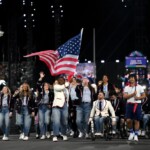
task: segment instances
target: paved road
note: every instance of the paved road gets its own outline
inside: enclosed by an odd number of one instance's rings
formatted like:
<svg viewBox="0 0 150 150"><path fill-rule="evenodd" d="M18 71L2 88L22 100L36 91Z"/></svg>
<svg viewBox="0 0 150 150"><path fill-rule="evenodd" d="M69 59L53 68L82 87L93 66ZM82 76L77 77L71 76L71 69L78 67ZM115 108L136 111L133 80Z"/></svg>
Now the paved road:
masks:
<svg viewBox="0 0 150 150"><path fill-rule="evenodd" d="M113 139L110 141L106 141L103 139L97 139L94 141L93 141L90 139L86 139L72 138L70 137L68 141L64 141L61 139L60 138L58 142L52 142L52 139L48 139L44 140L35 139L34 135L31 135L29 141L23 141L18 139L18 135L10 135L10 140L8 141L4 141L0 140L0 150L129 150L149 150L150 148L150 139L140 139L138 143L131 142L133 143L128 143L126 139ZM1 135L0 138L2 138Z"/></svg>

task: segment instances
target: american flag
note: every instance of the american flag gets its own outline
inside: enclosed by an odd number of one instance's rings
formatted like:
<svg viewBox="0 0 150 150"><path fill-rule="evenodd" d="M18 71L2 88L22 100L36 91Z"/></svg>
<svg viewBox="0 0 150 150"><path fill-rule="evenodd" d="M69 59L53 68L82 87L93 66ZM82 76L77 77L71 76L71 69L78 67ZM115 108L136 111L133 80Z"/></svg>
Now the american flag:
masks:
<svg viewBox="0 0 150 150"><path fill-rule="evenodd" d="M77 64L78 63L78 59L80 51L82 35L82 29L81 32L77 35L70 39L65 43L58 48L57 50L47 50L39 52L32 53L28 55L27 55L23 57L39 56L39 59L45 63L47 65L52 76L63 74L66 74L71 75L75 73Z"/></svg>

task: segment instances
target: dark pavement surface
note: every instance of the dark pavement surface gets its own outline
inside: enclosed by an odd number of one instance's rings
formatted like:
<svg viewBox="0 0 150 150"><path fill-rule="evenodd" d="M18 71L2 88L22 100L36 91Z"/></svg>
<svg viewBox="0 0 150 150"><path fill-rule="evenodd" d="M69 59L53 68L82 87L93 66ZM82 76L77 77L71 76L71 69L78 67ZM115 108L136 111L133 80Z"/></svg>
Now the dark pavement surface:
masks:
<svg viewBox="0 0 150 150"><path fill-rule="evenodd" d="M4 141L0 140L0 145L0 150L49 150L92 150L128 150L126 149L133 150L150 150L150 139L140 139L138 143L130 142L132 143L127 142L127 139L113 139L109 141L105 141L104 139L98 139L98 138L94 141L93 141L90 139L82 139L69 137L69 139L68 141L64 141L61 139L60 138L58 142L54 142L53 143L52 138L43 140L37 139L35 139L35 134L31 135L28 141L23 141L18 139L19 135L10 135L10 140L8 141ZM0 138L1 140L2 136L0 136Z"/></svg>

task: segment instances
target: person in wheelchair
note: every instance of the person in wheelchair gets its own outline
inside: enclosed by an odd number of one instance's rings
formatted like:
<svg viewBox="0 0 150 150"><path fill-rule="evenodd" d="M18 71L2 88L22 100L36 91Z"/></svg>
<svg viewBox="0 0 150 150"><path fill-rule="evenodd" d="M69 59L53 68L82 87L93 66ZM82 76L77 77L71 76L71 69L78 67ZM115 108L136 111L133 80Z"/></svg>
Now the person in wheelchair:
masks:
<svg viewBox="0 0 150 150"><path fill-rule="evenodd" d="M102 136L103 136L104 130L104 123L106 123L108 118L110 115L111 113L111 118L112 122L111 120L112 125L115 125L116 121L116 118L114 108L112 106L111 102L107 100L104 99L105 95L104 92L100 91L98 95L98 99L97 100L93 102L93 106L90 114L89 122L91 122L93 120L95 124L96 131L95 135Z"/></svg>

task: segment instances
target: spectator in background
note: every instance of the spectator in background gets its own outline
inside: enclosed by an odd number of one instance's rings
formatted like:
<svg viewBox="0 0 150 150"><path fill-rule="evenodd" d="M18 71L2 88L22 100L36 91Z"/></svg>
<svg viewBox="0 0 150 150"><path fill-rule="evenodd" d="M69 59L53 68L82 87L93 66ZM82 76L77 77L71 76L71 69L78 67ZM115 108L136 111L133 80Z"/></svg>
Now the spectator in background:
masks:
<svg viewBox="0 0 150 150"><path fill-rule="evenodd" d="M120 118L122 114L122 110L124 106L125 109L125 104L122 99L123 98L119 98L116 92L112 91L114 92L110 92L109 94L110 98L110 101L114 109L116 117L116 125L113 126L112 134L116 134L116 133L119 128L119 124Z"/></svg>
<svg viewBox="0 0 150 150"><path fill-rule="evenodd" d="M107 99L108 101L109 97L109 93L113 91L115 91L113 84L109 82L109 80L108 75L103 75L102 80L102 85L101 83L98 87L97 93L99 93L101 91L105 93L105 99Z"/></svg>

